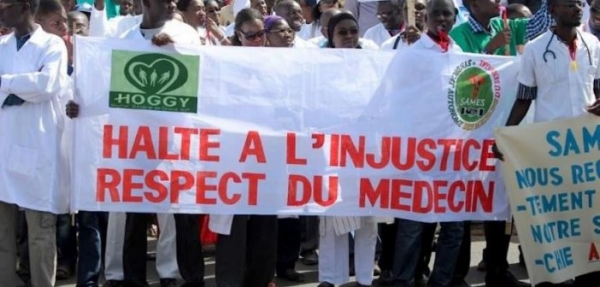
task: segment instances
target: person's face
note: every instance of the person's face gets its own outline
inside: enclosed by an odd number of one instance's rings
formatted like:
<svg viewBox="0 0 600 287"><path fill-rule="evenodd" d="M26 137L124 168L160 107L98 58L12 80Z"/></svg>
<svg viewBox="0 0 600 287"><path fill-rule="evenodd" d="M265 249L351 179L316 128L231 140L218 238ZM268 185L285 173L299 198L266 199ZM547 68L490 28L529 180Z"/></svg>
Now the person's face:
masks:
<svg viewBox="0 0 600 287"><path fill-rule="evenodd" d="M143 10L142 9L142 5L141 1L138 0L134 0L133 2L133 6L132 10L134 15L141 15Z"/></svg>
<svg viewBox="0 0 600 287"><path fill-rule="evenodd" d="M426 15L426 19L427 27L428 31L434 35L438 35L438 31L442 31L448 33L452 28L456 20L456 15L455 8L451 0L432 0L429 4Z"/></svg>
<svg viewBox="0 0 600 287"><path fill-rule="evenodd" d="M174 19L177 10L176 7L176 0L145 0L143 2L146 6L147 11L145 11L151 18L156 19Z"/></svg>
<svg viewBox="0 0 600 287"><path fill-rule="evenodd" d="M356 22L350 19L346 19L339 22L335 27L333 33L333 43L335 48L356 48L358 45L359 37L358 35L359 31L358 26Z"/></svg>
<svg viewBox="0 0 600 287"><path fill-rule="evenodd" d="M402 22L401 11L389 1L385 1L383 2L379 2L377 8L377 16L386 29L390 30L395 29L399 29Z"/></svg>
<svg viewBox="0 0 600 287"><path fill-rule="evenodd" d="M500 11L500 0L474 0L472 4L472 9L475 14L484 16L485 17L494 17L499 15Z"/></svg>
<svg viewBox="0 0 600 287"><path fill-rule="evenodd" d="M321 28L320 29L323 36L323 37L327 38L328 36L328 32L327 34L329 20L335 15L339 13L339 10L338 12L330 13L332 11L328 11L324 13L321 16L320 20L319 20Z"/></svg>
<svg viewBox="0 0 600 287"><path fill-rule="evenodd" d="M73 0L61 0L61 3L66 11L73 11L75 6L75 1Z"/></svg>
<svg viewBox="0 0 600 287"><path fill-rule="evenodd" d="M300 2L300 6L302 10L302 15L303 17L306 21L308 23L313 21L312 16L312 7L305 2L307 1L301 0Z"/></svg>
<svg viewBox="0 0 600 287"><path fill-rule="evenodd" d="M425 0L414 0L415 22L417 28L421 29L425 28L425 19L426 7ZM408 10L406 5L404 5L403 10L403 19L408 19Z"/></svg>
<svg viewBox="0 0 600 287"><path fill-rule="evenodd" d="M571 27L576 27L580 26L583 15L582 9L584 4L582 1L574 0L561 0L554 5L550 7L551 14L553 15L556 22L558 26Z"/></svg>
<svg viewBox="0 0 600 287"><path fill-rule="evenodd" d="M203 0L192 0L189 5L187 9L184 13L185 18L190 25L194 27L198 27L199 26L204 25L206 17L205 7L202 1Z"/></svg>
<svg viewBox="0 0 600 287"><path fill-rule="evenodd" d="M320 12L323 12L328 9L335 8L340 8L340 6L338 0L321 0L318 5Z"/></svg>
<svg viewBox="0 0 600 287"><path fill-rule="evenodd" d="M29 9L29 4L23 1L19 0L0 0L0 23L3 27L8 28L14 28L23 22L23 17L29 13L30 13Z"/></svg>
<svg viewBox="0 0 600 287"><path fill-rule="evenodd" d="M266 39L264 27L264 23L258 19L253 20L244 22L241 26L239 31L236 31L237 37L241 40L242 46L259 47L264 46L266 42Z"/></svg>
<svg viewBox="0 0 600 287"><path fill-rule="evenodd" d="M69 16L68 19L68 27L74 27L75 30L70 33L78 35L83 36L88 36L89 34L89 22L87 18L83 15L77 15L75 16Z"/></svg>
<svg viewBox="0 0 600 287"><path fill-rule="evenodd" d="M120 8L120 14L124 16L127 15L129 15L133 13L133 1L121 1Z"/></svg>
<svg viewBox="0 0 600 287"><path fill-rule="evenodd" d="M591 2L590 7L590 23L593 28L598 29L600 28L600 2L599 0L595 0Z"/></svg>
<svg viewBox="0 0 600 287"><path fill-rule="evenodd" d="M251 0L251 8L256 10L258 11L264 16L268 15L266 2L263 0Z"/></svg>
<svg viewBox="0 0 600 287"><path fill-rule="evenodd" d="M220 21L219 16L220 18L220 8L219 4L215 1L211 1L207 3L206 10L206 15L216 23L218 24Z"/></svg>
<svg viewBox="0 0 600 287"><path fill-rule="evenodd" d="M42 16L37 19L38 25L39 23L43 30L51 34L61 37L67 35L67 17L63 8L62 11L48 14Z"/></svg>
<svg viewBox="0 0 600 287"><path fill-rule="evenodd" d="M284 10L284 15L278 15L284 18L289 24L289 25L293 30L297 32L301 30L301 28L304 23L304 19L302 15L302 10L300 6L300 5L295 2L292 2L292 4L290 8Z"/></svg>
<svg viewBox="0 0 600 287"><path fill-rule="evenodd" d="M273 26L267 35L268 46L273 47L290 47L293 45L295 34L294 30L290 27L286 21L277 21Z"/></svg>

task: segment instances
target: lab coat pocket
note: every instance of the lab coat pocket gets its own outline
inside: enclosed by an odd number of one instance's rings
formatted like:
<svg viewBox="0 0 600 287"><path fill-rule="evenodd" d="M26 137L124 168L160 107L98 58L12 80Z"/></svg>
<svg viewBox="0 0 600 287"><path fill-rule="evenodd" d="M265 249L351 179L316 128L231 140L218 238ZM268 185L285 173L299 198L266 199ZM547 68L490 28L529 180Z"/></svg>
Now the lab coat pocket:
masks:
<svg viewBox="0 0 600 287"><path fill-rule="evenodd" d="M555 83L560 82L568 78L568 74L569 70L568 68L561 68L558 61L555 59L549 59L547 63L542 68L536 71L540 73L540 77L538 80L539 83L551 84Z"/></svg>
<svg viewBox="0 0 600 287"><path fill-rule="evenodd" d="M13 145L10 151L10 154L8 159L7 168L10 172L23 176L29 177L33 175L35 170L36 165L38 160L38 151L34 149L27 148L16 145Z"/></svg>

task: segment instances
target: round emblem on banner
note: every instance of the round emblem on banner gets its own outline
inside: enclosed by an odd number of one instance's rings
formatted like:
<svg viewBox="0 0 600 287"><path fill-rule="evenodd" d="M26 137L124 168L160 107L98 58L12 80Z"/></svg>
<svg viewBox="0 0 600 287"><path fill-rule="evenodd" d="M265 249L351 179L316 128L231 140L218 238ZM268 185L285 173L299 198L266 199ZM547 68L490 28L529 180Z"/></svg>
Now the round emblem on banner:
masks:
<svg viewBox="0 0 600 287"><path fill-rule="evenodd" d="M482 60L477 62L472 60L467 60L456 67L451 78L448 99L449 108L453 121L461 128L467 130L474 130L484 125L490 118L498 103L501 94L500 79L499 74L489 62Z"/></svg>

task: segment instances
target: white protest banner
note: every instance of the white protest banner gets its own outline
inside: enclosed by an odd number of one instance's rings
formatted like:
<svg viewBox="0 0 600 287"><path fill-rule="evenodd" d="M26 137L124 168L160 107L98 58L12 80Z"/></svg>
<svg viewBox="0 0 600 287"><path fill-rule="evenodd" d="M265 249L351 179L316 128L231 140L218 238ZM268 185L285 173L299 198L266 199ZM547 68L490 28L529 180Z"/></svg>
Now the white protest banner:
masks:
<svg viewBox="0 0 600 287"><path fill-rule="evenodd" d="M592 116L585 116L566 120L532 124L507 128L501 128L496 131L496 138L499 148L503 152L505 159L503 171L519 237L532 283L548 282L560 283L580 275L600 270L600 213L595 205L600 199L597 192L600 169L599 153L600 145L600 118Z"/></svg>
<svg viewBox="0 0 600 287"><path fill-rule="evenodd" d="M492 127L505 115L514 98L515 66L510 58L460 55L453 54L438 58L441 64L432 64L430 59L422 61L431 67L422 74L410 74L413 63L406 62L404 72L389 70L383 83L389 83L401 75L408 78L398 82L414 84L393 91L409 105L398 107L398 113L381 113L372 117L373 111L386 110L387 84L378 89L388 65L399 66L393 53L362 50L323 49L205 48L178 47L176 51L154 47L150 43L78 38L77 57L82 66L99 68L75 70L81 115L76 121L74 195L75 209L88 210L230 214L304 214L396 216L426 221L442 221L472 219L503 219L507 217L508 204L500 182L495 179L495 161L491 157Z"/></svg>

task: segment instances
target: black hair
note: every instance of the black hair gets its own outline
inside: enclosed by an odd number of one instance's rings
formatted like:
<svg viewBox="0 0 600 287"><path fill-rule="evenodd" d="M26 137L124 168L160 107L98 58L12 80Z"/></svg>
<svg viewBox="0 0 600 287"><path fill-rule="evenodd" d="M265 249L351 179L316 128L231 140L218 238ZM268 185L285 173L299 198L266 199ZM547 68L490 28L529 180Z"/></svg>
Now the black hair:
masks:
<svg viewBox="0 0 600 287"><path fill-rule="evenodd" d="M64 10L64 8L62 4L59 0L40 0L39 4L35 13L36 17L40 17L48 15L52 13L60 12ZM30 2L37 1L35 0L27 0ZM31 9L33 13L33 11L35 10Z"/></svg>
<svg viewBox="0 0 600 287"><path fill-rule="evenodd" d="M328 23L327 28L327 44L328 48L334 48L333 37L334 32L335 28L341 21L346 20L351 20L357 23L358 26L358 22L356 19L353 14L348 11L343 11L333 16L332 16Z"/></svg>
<svg viewBox="0 0 600 287"><path fill-rule="evenodd" d="M219 1L215 0L205 0L204 3L205 6L207 6L212 2L216 3L219 8L221 7Z"/></svg>
<svg viewBox="0 0 600 287"><path fill-rule="evenodd" d="M176 5L178 10L184 12L182 11L187 11L192 0L178 0Z"/></svg>
<svg viewBox="0 0 600 287"><path fill-rule="evenodd" d="M30 7L30 11L32 15L34 15L36 14L39 7L40 1L38 0L27 0L26 2L28 3Z"/></svg>
<svg viewBox="0 0 600 287"><path fill-rule="evenodd" d="M235 18L234 31L238 31L240 30L243 24L249 21L258 20L263 21L263 15L258 11L254 9L250 8L246 8L237 13ZM241 46L242 44L236 32L230 39L233 46Z"/></svg>

